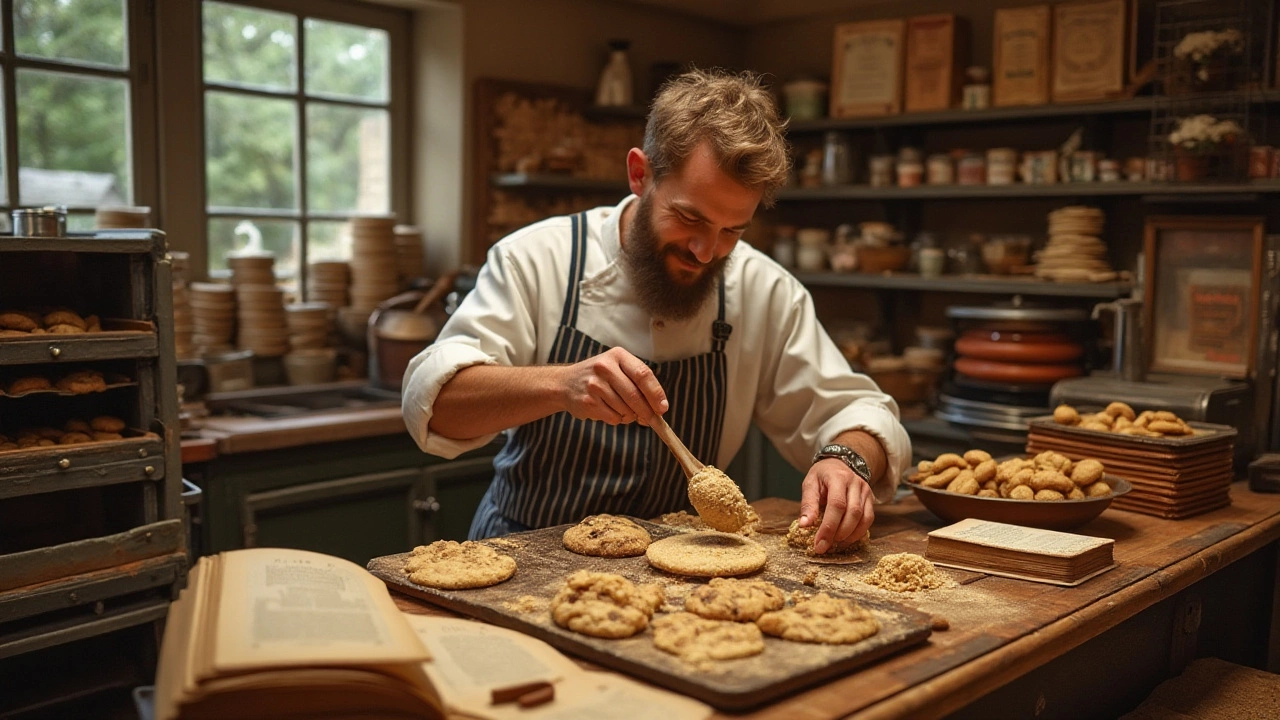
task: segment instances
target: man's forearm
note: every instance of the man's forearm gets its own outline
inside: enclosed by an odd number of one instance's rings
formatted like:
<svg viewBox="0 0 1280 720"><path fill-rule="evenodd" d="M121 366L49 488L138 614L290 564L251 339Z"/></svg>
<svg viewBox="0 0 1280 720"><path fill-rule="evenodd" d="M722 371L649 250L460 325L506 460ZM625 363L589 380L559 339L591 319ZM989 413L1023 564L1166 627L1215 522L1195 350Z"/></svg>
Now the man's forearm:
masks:
<svg viewBox="0 0 1280 720"><path fill-rule="evenodd" d="M457 440L465 440L492 434L542 418L564 409L562 383L557 379L564 366L515 367L492 365L476 365L462 369L442 387L433 405L429 429L433 433Z"/></svg>

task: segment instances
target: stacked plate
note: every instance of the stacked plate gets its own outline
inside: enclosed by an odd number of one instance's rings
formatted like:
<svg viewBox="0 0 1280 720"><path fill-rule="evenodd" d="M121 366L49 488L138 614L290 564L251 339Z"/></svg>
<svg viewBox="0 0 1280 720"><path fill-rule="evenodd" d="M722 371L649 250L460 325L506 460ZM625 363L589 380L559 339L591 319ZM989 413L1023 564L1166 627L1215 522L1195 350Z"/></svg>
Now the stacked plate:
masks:
<svg viewBox="0 0 1280 720"><path fill-rule="evenodd" d="M193 343L194 349L199 355L212 355L231 351L235 324L236 304L234 290L230 285L195 282L188 287L189 302L192 310Z"/></svg>
<svg viewBox="0 0 1280 720"><path fill-rule="evenodd" d="M183 359L195 356L194 331L194 319L187 279L189 271L189 253L171 250L169 254L172 271L172 291L175 353L177 358Z"/></svg>
<svg viewBox="0 0 1280 720"><path fill-rule="evenodd" d="M392 216L377 217L355 217L350 220L350 232L352 243L350 305L357 310L372 312L382 301L395 295L400 289L398 259L393 230L396 222Z"/></svg>
<svg viewBox="0 0 1280 720"><path fill-rule="evenodd" d="M333 330L333 310L327 302L308 302L287 305L285 309L288 331L288 342L291 350L310 350L328 347L331 343L331 337Z"/></svg>
<svg viewBox="0 0 1280 720"><path fill-rule="evenodd" d="M397 225L394 229L394 240L400 272L400 279L403 285L408 285L414 280L423 276L425 271L425 255L422 232L419 227L404 225Z"/></svg>
<svg viewBox="0 0 1280 720"><path fill-rule="evenodd" d="M238 322L237 343L238 348L252 350L258 357L278 357L288 352L288 331L284 306L284 291L274 285L262 284L242 284L236 286L237 318Z"/></svg>
<svg viewBox="0 0 1280 720"><path fill-rule="evenodd" d="M231 282L233 286L250 285L275 285L274 264L275 258L274 254L268 253L259 254L244 254L229 256L226 263L232 272Z"/></svg>
<svg viewBox="0 0 1280 720"><path fill-rule="evenodd" d="M150 207L142 206L101 206L95 210L95 228L100 229L141 228L152 227L150 216Z"/></svg>
<svg viewBox="0 0 1280 720"><path fill-rule="evenodd" d="M332 309L346 306L350 271L348 263L344 261L317 261L309 264L306 298L310 301L327 303Z"/></svg>
<svg viewBox="0 0 1280 720"><path fill-rule="evenodd" d="M1045 248L1038 253L1035 275L1040 278L1063 282L1103 282L1116 280L1117 275L1109 263L1107 244L1100 239L1105 223L1105 215L1101 209L1083 206L1069 206L1049 213L1048 220L1049 239Z"/></svg>
<svg viewBox="0 0 1280 720"><path fill-rule="evenodd" d="M1112 507L1168 519L1178 519L1192 516L1230 505L1229 488L1233 478L1233 458L1236 429L1231 426L1190 422L1194 435L1174 437L1151 437L1127 435L1058 424L1050 416L1032 419L1029 424L1026 451L1035 454L1050 449L1075 460L1090 457L1103 461L1107 473L1127 480L1134 488L1129 494L1115 499Z"/></svg>

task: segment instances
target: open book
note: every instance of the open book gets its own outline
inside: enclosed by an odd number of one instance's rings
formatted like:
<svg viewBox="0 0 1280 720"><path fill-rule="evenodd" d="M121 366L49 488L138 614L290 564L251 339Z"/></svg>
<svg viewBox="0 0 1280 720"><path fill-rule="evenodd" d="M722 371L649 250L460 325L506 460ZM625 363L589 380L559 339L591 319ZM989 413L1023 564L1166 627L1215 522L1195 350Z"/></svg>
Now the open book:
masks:
<svg viewBox="0 0 1280 720"><path fill-rule="evenodd" d="M331 718L473 718L550 720L650 717L663 720L702 720L712 711L704 704L608 673L587 672L544 642L513 631L465 620L401 614L382 582L357 565L335 557L299 550L258 548L201 558L190 574L188 586L171 606L160 653L154 715L160 720ZM537 682L554 685L554 701L524 709L517 704L492 704L492 690Z"/></svg>
<svg viewBox="0 0 1280 720"><path fill-rule="evenodd" d="M1041 582L1071 586L1076 585L1115 566L1113 555L1114 540L975 519L970 518L928 533L926 555L932 561L940 565Z"/></svg>

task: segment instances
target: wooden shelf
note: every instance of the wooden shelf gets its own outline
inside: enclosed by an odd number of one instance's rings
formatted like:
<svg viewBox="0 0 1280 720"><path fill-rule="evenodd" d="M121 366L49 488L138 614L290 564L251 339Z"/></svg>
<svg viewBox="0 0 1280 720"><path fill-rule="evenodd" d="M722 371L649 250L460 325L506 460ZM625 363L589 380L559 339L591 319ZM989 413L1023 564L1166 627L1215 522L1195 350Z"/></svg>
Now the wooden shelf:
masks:
<svg viewBox="0 0 1280 720"><path fill-rule="evenodd" d="M871 130L889 127L920 126L938 126L1000 122L1017 122L1042 119L1084 117L1102 115L1137 115L1149 112L1161 102L1178 102L1181 98L1143 96L1129 99L1092 103L1070 103L990 108L982 110L951 109L943 111L908 113L895 115L860 118L826 118L809 121L796 121L789 125L789 132L794 134L813 133L831 130ZM1254 105L1280 101L1280 91L1255 91L1249 96Z"/></svg>
<svg viewBox="0 0 1280 720"><path fill-rule="evenodd" d="M164 457L167 448L160 436L149 434L144 436L127 438L120 440L0 452L0 500L21 496L134 482L154 482L162 480L166 475ZM65 460L67 467L60 465Z"/></svg>
<svg viewBox="0 0 1280 720"><path fill-rule="evenodd" d="M1245 196L1280 193L1280 180L1257 180L1248 182L1216 183L1161 183L1120 181L1111 182L1037 184L1016 183L1007 185L923 185L915 187L874 187L867 185L847 185L812 188L784 188L777 193L778 200L798 201L851 200L960 199L970 198L1005 199L1044 197L1150 196L1155 198L1211 195L1220 200L1232 196Z"/></svg>
<svg viewBox="0 0 1280 720"><path fill-rule="evenodd" d="M510 173L491 176L491 184L496 187L514 189L525 188L532 189L575 190L585 192L628 192L628 184L622 180L605 180L554 174L538 174Z"/></svg>
<svg viewBox="0 0 1280 720"><path fill-rule="evenodd" d="M983 275L970 276L954 275L929 278L913 273L882 273L794 272L795 276L808 288L847 288L913 290L986 294L1029 295L1112 299L1126 296L1132 289L1132 284L1121 282L1087 283L1063 283L1046 281L1027 277Z"/></svg>

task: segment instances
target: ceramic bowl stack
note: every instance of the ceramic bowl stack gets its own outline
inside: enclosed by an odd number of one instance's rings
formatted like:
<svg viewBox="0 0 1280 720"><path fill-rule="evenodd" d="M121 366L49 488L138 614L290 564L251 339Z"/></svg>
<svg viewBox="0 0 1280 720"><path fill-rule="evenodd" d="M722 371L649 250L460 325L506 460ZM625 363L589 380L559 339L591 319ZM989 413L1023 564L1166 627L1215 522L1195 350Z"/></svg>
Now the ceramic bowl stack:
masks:
<svg viewBox="0 0 1280 720"><path fill-rule="evenodd" d="M423 276L425 272L425 254L421 229L415 226L397 225L394 229L394 240L400 271L400 279L403 285L407 286L414 280Z"/></svg>
<svg viewBox="0 0 1280 720"><path fill-rule="evenodd" d="M333 310L346 306L349 283L349 264L344 261L316 261L309 264L306 293L307 301L327 303Z"/></svg>
<svg viewBox="0 0 1280 720"><path fill-rule="evenodd" d="M95 228L100 229L145 228L152 227L150 216L150 207L142 206L101 206L95 210Z"/></svg>
<svg viewBox="0 0 1280 720"><path fill-rule="evenodd" d="M352 243L350 302L351 307L361 312L371 312L383 301L397 294L400 288L398 258L393 230L395 223L393 216L376 217L355 217L350 220L350 231Z"/></svg>
<svg viewBox="0 0 1280 720"><path fill-rule="evenodd" d="M285 354L289 348L286 315L284 308L284 291L274 285L260 284L241 284L236 286L236 300L238 325L237 336L237 347L252 350L257 357L278 357Z"/></svg>
<svg viewBox="0 0 1280 720"><path fill-rule="evenodd" d="M193 310L188 285L189 263L189 253L171 250L169 254L172 270L172 291L175 353L177 358L183 359L195 356L194 334L195 330Z"/></svg>
<svg viewBox="0 0 1280 720"><path fill-rule="evenodd" d="M1049 238L1045 248L1037 253L1036 277L1061 282L1105 282L1115 280L1118 276L1109 263L1107 245L1101 238L1105 222L1104 212L1097 208L1082 206L1070 206L1048 213L1048 230Z"/></svg>
<svg viewBox="0 0 1280 720"><path fill-rule="evenodd" d="M192 320L193 330L192 341L196 352L201 355L210 355L228 352L233 349L233 335L235 327L236 303L234 289L231 285L195 282L188 287L189 302L192 310Z"/></svg>
<svg viewBox="0 0 1280 720"><path fill-rule="evenodd" d="M274 265L275 255L267 252L257 254L240 254L227 257L227 264L232 273L231 280L232 285L238 287L242 285L275 285Z"/></svg>
<svg viewBox="0 0 1280 720"><path fill-rule="evenodd" d="M331 337L333 330L333 313L330 304L322 302L291 303L285 307L288 332L288 341L291 351L310 350L328 347L331 343Z"/></svg>

